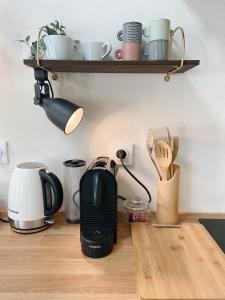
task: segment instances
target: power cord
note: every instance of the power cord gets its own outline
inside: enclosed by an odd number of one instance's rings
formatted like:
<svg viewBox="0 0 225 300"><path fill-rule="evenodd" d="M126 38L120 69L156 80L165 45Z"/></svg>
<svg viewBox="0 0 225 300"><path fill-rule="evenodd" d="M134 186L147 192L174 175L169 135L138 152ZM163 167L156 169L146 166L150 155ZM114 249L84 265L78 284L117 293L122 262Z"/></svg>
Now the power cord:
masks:
<svg viewBox="0 0 225 300"><path fill-rule="evenodd" d="M126 198L120 195L119 195L116 197L124 201L124 200L128 200Z"/></svg>
<svg viewBox="0 0 225 300"><path fill-rule="evenodd" d="M50 81L49 80L48 78L47 81L49 85L51 93L51 97L54 98L54 94L52 86Z"/></svg>
<svg viewBox="0 0 225 300"><path fill-rule="evenodd" d="M129 170L126 166L123 161L125 158L127 154L126 155L126 151L122 150L118 150L116 154L116 155L119 159L121 163L121 164L127 173L145 190L148 195L149 200L148 202L150 203L152 199L151 195L149 191L143 183Z"/></svg>

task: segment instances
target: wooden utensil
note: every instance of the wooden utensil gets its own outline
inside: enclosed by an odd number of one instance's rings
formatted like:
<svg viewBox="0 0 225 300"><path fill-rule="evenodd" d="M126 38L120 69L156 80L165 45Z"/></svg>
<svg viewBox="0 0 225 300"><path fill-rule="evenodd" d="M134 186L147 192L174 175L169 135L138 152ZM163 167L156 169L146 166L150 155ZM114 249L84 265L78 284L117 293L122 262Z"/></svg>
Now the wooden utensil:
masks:
<svg viewBox="0 0 225 300"><path fill-rule="evenodd" d="M175 135L172 139L172 145L173 143L172 150L172 160L170 168L170 172L171 178L174 174L174 169L173 164L177 156L177 155L179 148L179 138L176 136Z"/></svg>
<svg viewBox="0 0 225 300"><path fill-rule="evenodd" d="M150 129L149 132L147 140L147 149L149 153L149 155L153 164L154 164L156 170L160 179L161 181L162 179L162 177L159 170L157 165L153 157L153 153L154 139L154 134L153 129Z"/></svg>
<svg viewBox="0 0 225 300"><path fill-rule="evenodd" d="M168 127L158 127L153 129L152 129L154 137L154 143L158 142L158 141L162 140L169 144L170 146L170 135Z"/></svg>
<svg viewBox="0 0 225 300"><path fill-rule="evenodd" d="M170 146L164 141L159 140L155 145L155 153L156 159L160 168L162 176L162 180L168 180L168 171L172 161L172 152Z"/></svg>

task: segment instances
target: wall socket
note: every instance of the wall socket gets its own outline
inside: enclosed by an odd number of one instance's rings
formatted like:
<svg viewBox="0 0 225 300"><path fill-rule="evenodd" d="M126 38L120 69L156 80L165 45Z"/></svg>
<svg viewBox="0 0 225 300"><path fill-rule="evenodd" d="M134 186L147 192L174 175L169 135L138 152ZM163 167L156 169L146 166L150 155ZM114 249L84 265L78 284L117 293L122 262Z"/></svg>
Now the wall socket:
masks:
<svg viewBox="0 0 225 300"><path fill-rule="evenodd" d="M7 142L5 141L0 141L0 164L8 164L8 155L7 146Z"/></svg>
<svg viewBox="0 0 225 300"><path fill-rule="evenodd" d="M124 160L124 164L128 166L132 166L133 162L133 144L130 143L125 141L117 141L110 143L109 152L109 157L114 160L119 165L121 165L120 161L117 157L116 154L118 150L124 150L126 153L126 157Z"/></svg>

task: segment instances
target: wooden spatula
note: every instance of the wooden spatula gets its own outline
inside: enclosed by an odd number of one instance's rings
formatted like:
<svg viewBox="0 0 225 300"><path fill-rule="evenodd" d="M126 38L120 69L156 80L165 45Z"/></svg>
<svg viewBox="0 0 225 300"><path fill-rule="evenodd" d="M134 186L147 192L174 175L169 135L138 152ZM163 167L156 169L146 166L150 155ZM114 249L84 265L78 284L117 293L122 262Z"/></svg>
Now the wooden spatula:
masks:
<svg viewBox="0 0 225 300"><path fill-rule="evenodd" d="M179 138L176 136L175 135L172 139L173 146L172 151L172 160L170 170L171 177L173 176L174 172L173 164L177 156L177 155L179 148Z"/></svg>
<svg viewBox="0 0 225 300"><path fill-rule="evenodd" d="M152 129L150 129L148 134L147 141L147 149L152 162L154 165L160 179L161 181L162 177L159 171L158 166L157 166L155 161L153 157L153 153L154 139L154 133Z"/></svg>
<svg viewBox="0 0 225 300"><path fill-rule="evenodd" d="M168 171L170 167L172 160L172 153L170 145L164 141L159 140L155 145L155 154L157 162L160 167L162 178L163 181L170 179L170 176L168 176Z"/></svg>

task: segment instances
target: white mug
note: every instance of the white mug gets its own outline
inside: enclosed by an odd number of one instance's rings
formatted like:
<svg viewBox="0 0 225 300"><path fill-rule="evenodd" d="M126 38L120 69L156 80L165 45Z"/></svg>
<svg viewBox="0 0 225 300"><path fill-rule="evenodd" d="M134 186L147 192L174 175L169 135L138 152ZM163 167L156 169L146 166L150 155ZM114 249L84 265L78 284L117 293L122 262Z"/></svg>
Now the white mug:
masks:
<svg viewBox="0 0 225 300"><path fill-rule="evenodd" d="M85 42L87 43L82 43L81 45L83 57L86 60L102 60L107 57L110 53L112 49L111 44L107 43L99 42Z"/></svg>
<svg viewBox="0 0 225 300"><path fill-rule="evenodd" d="M74 58L74 55L76 50L76 46L74 45L74 41L69 37L61 35L48 35L44 37L44 42L46 46L46 50L45 53L44 58L48 59L61 60L70 60Z"/></svg>
<svg viewBox="0 0 225 300"><path fill-rule="evenodd" d="M144 28L143 32L144 36L149 37L149 41L160 40L169 40L170 38L170 20L168 19L159 19L151 21L150 25Z"/></svg>

